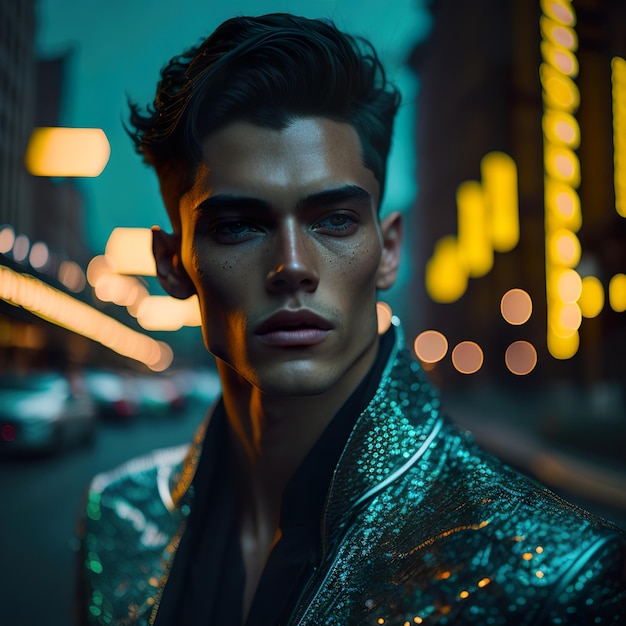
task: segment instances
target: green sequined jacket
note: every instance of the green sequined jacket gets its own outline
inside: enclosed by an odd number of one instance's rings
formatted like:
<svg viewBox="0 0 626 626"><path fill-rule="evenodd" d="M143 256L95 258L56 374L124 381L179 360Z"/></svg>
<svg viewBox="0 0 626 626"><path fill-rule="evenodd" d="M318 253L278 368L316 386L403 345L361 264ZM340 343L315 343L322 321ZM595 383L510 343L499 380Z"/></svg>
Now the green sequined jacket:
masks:
<svg viewBox="0 0 626 626"><path fill-rule="evenodd" d="M306 585L288 624L293 625L467 625L552 625L626 624L626 537L618 528L575 507L507 467L475 445L471 437L442 418L436 393L403 345L400 331L375 396L358 420L338 464L331 483L322 520L323 559ZM204 431L200 429L190 447L160 451L93 479L88 495L83 536L83 612L89 624L149 624L158 610L159 597L194 497L189 486L199 454Z"/></svg>

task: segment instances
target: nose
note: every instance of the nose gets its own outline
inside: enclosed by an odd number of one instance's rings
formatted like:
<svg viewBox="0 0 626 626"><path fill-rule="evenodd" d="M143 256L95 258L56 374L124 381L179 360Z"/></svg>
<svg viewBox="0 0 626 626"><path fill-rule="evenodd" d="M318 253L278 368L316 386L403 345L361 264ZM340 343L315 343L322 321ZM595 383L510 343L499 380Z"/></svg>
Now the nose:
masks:
<svg viewBox="0 0 626 626"><path fill-rule="evenodd" d="M307 291L315 291L319 282L319 276L316 268L314 243L308 240L307 236L296 223L290 223L280 228L276 233L273 244L275 251L272 261L272 267L266 276L266 284L268 291L276 293L283 292L291 292L300 290Z"/></svg>

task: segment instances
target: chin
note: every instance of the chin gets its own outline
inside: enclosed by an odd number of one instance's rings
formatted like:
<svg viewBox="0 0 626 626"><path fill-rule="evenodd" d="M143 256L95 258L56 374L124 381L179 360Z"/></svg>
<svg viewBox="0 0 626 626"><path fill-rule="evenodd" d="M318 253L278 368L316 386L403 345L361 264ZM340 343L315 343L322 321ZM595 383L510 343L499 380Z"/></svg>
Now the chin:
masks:
<svg viewBox="0 0 626 626"><path fill-rule="evenodd" d="M318 368L311 369L309 364L296 364L292 363L287 367L282 367L273 372L267 372L265 377L262 373L255 384L265 395L279 397L314 396L322 395L332 389L338 382L337 377L333 376L325 367L323 372L314 371Z"/></svg>

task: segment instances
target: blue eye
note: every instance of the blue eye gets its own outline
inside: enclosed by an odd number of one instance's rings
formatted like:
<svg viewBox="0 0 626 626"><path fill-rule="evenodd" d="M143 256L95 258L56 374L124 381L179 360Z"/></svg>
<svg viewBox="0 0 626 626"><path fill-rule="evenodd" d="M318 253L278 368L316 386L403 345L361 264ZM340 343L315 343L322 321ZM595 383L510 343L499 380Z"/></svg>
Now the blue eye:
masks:
<svg viewBox="0 0 626 626"><path fill-rule="evenodd" d="M325 231L329 234L340 235L344 235L351 234L355 229L357 225L356 221L350 215L343 213L334 213L327 216L315 224L314 230L318 231Z"/></svg>
<svg viewBox="0 0 626 626"><path fill-rule="evenodd" d="M242 220L229 220L216 223L211 227L211 231L220 242L225 243L235 243L249 239L259 233L260 229L252 223Z"/></svg>

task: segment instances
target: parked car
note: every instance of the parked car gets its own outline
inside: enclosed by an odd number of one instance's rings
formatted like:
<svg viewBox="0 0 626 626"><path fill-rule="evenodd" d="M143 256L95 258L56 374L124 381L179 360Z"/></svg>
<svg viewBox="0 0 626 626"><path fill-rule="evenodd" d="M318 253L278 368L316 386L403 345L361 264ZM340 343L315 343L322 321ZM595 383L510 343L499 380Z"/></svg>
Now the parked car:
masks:
<svg viewBox="0 0 626 626"><path fill-rule="evenodd" d="M85 384L95 403L98 415L102 419L119 422L127 422L137 415L139 408L139 403L137 394L133 387L132 379L121 373L105 370L86 370L84 374Z"/></svg>
<svg viewBox="0 0 626 626"><path fill-rule="evenodd" d="M0 375L0 454L23 452L55 452L69 445L91 443L95 436L97 424L95 406L80 377L69 378L54 372L37 372L22 376L4 373Z"/></svg>
<svg viewBox="0 0 626 626"><path fill-rule="evenodd" d="M173 379L166 375L160 374L136 375L133 380L133 386L138 398L141 415L150 416L177 417L182 414L187 405L187 401L183 393L179 391Z"/></svg>

